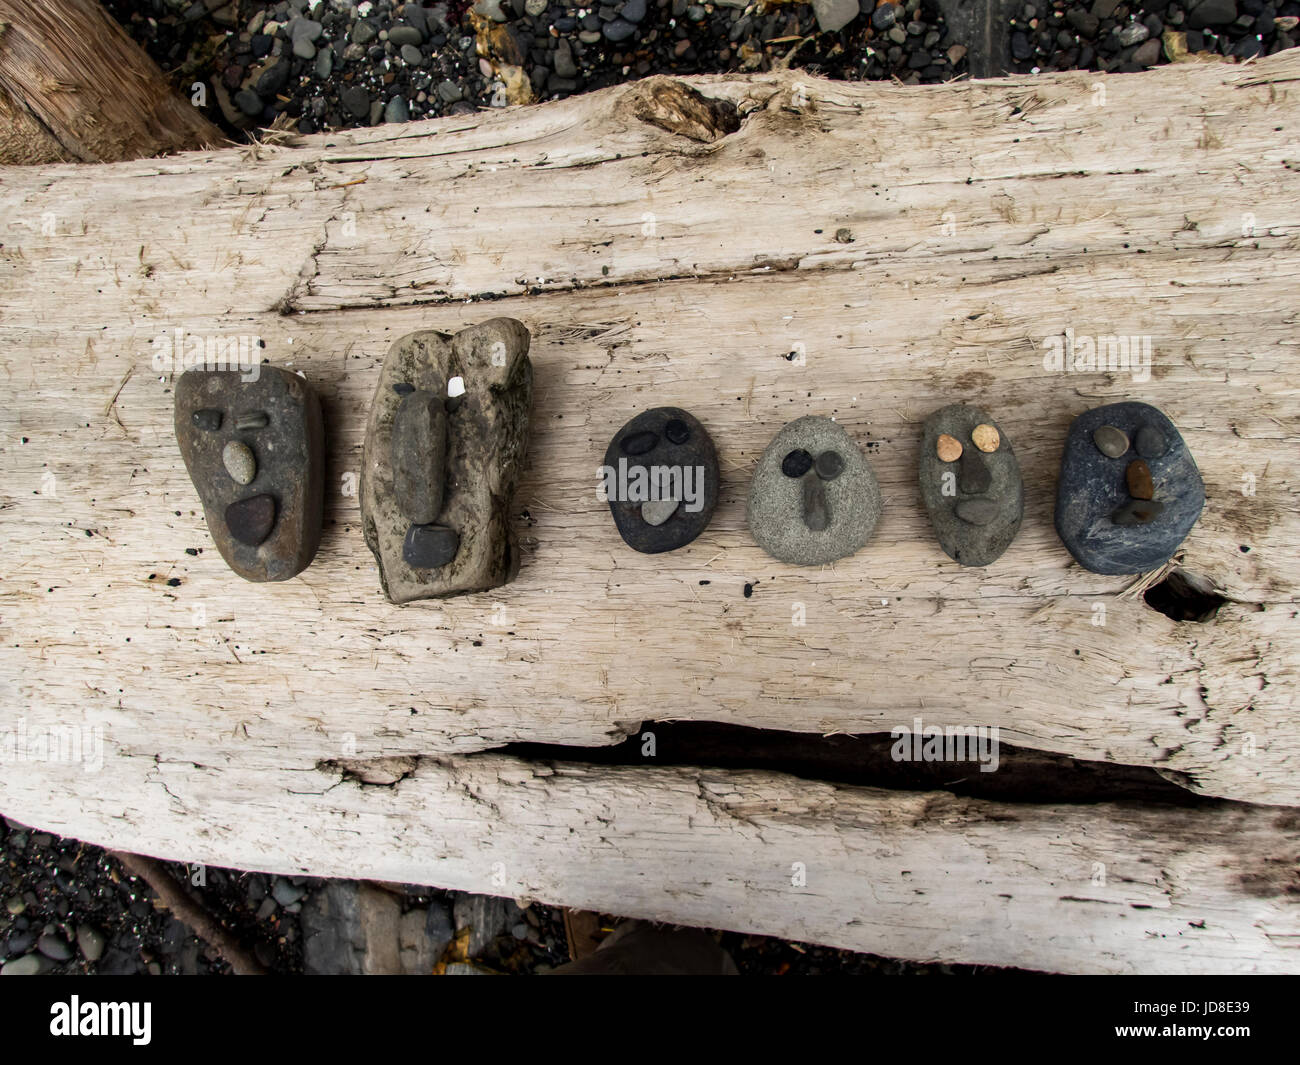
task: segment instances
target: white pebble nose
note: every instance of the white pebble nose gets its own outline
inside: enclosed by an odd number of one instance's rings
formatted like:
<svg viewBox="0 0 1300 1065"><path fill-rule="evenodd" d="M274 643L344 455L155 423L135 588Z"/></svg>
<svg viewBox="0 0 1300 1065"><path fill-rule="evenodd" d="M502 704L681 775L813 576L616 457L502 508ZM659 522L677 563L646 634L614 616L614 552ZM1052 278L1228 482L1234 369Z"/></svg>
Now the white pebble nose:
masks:
<svg viewBox="0 0 1300 1065"><path fill-rule="evenodd" d="M661 525L669 519L676 510L680 501L672 499L664 500L648 500L642 503L641 510L641 516L648 525L655 526Z"/></svg>
<svg viewBox="0 0 1300 1065"><path fill-rule="evenodd" d="M256 461L250 448L240 441L232 440L226 444L222 454L223 462L228 473L235 482L241 485L247 485L252 482L256 474Z"/></svg>

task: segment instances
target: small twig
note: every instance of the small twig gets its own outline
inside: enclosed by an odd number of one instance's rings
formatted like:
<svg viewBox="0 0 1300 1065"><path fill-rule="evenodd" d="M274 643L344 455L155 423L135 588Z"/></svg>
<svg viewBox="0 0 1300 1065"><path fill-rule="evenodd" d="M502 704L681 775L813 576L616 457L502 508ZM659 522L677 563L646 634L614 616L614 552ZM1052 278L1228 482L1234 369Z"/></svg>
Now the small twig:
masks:
<svg viewBox="0 0 1300 1065"><path fill-rule="evenodd" d="M233 936L216 921L199 901L177 883L173 877L155 860L141 855L110 850L109 855L120 863L128 874L144 880L172 914L212 947L231 967L237 975L267 975L266 969L240 946Z"/></svg>
<svg viewBox="0 0 1300 1065"><path fill-rule="evenodd" d="M122 430L126 433L126 428L123 423L115 408L117 400L125 386L134 372L134 366L127 369L127 371L105 408L103 413L106 418L111 414L113 418Z"/></svg>

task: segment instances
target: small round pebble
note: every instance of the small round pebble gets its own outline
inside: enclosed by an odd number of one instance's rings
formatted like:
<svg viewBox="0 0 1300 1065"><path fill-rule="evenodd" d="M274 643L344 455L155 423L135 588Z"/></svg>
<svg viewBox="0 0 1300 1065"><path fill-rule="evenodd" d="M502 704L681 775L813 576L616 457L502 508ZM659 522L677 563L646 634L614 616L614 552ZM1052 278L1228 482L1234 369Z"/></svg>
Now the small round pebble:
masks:
<svg viewBox="0 0 1300 1065"><path fill-rule="evenodd" d="M651 526L660 526L677 511L680 501L675 499L664 499L662 500L646 500L641 507L641 516L646 523Z"/></svg>
<svg viewBox="0 0 1300 1065"><path fill-rule="evenodd" d="M979 424L972 430L972 439L976 447L981 451L987 453L997 452L1000 442L1000 436L997 429L989 424Z"/></svg>
<svg viewBox="0 0 1300 1065"><path fill-rule="evenodd" d="M1093 440L1098 450L1108 457L1113 458L1120 458L1129 449L1129 440L1125 433L1116 427L1108 425L1099 426L1094 432Z"/></svg>
<svg viewBox="0 0 1300 1065"><path fill-rule="evenodd" d="M622 449L625 454L633 456L643 454L651 450L657 444L657 435L652 431L647 430L629 435L622 441Z"/></svg>
<svg viewBox="0 0 1300 1065"><path fill-rule="evenodd" d="M1138 455L1145 459L1154 459L1163 456L1168 448L1168 444L1164 434L1158 427L1150 424L1144 424L1138 431L1136 435L1135 446Z"/></svg>
<svg viewBox="0 0 1300 1065"><path fill-rule="evenodd" d="M992 500L981 498L963 500L957 503L955 510L957 517L970 524L983 526L997 518L999 508L998 504Z"/></svg>
<svg viewBox="0 0 1300 1065"><path fill-rule="evenodd" d="M812 468L814 461L810 453L802 449L797 449L787 453L782 462L782 472L788 477L797 478L802 476Z"/></svg>
<svg viewBox="0 0 1300 1065"><path fill-rule="evenodd" d="M832 480L838 477L843 471L845 464L843 457L837 452L832 450L825 450L818 455L815 462L816 473L822 480Z"/></svg>
<svg viewBox="0 0 1300 1065"><path fill-rule="evenodd" d="M256 461L250 448L240 441L232 440L226 444L222 454L223 463L227 471L233 480L240 485L248 485L253 481L256 475Z"/></svg>
<svg viewBox="0 0 1300 1065"><path fill-rule="evenodd" d="M683 444L690 438L690 433L689 428L684 421L677 419L671 419L665 426L665 435L670 442L677 445Z"/></svg>
<svg viewBox="0 0 1300 1065"><path fill-rule="evenodd" d="M940 460L946 462L953 462L960 458L963 450L961 442L949 434L941 434L936 441L936 452Z"/></svg>

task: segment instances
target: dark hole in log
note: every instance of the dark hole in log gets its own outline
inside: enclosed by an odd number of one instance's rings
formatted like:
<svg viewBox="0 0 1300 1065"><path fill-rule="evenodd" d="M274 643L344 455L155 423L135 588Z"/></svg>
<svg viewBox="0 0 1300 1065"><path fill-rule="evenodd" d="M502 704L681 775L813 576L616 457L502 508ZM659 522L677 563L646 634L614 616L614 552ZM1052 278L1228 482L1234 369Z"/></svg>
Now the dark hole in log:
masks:
<svg viewBox="0 0 1300 1065"><path fill-rule="evenodd" d="M499 751L530 761L557 761L629 766L683 766L778 772L827 783L912 791L946 791L959 796L1007 802L1087 803L1131 800L1189 806L1220 802L1183 789L1151 768L1085 760L997 743L997 770L983 773L977 760L895 760L894 751L900 740L887 733L829 736L706 722L652 722L641 725L625 742L613 746L587 747L530 743L510 743ZM643 754L648 734L653 734L654 756Z"/></svg>
<svg viewBox="0 0 1300 1065"><path fill-rule="evenodd" d="M1219 609L1228 599L1214 591L1214 583L1207 578L1176 569L1163 581L1147 589L1143 596L1148 605L1175 621L1207 622L1215 618Z"/></svg>

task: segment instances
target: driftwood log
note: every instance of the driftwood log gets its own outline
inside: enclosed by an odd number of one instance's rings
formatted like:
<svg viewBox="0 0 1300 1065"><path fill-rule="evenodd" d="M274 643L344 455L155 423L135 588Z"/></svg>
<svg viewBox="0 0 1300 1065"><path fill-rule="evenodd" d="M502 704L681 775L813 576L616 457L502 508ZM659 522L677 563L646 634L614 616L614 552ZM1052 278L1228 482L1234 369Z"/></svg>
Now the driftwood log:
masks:
<svg viewBox="0 0 1300 1065"><path fill-rule="evenodd" d="M227 140L199 110L178 97L155 63L104 10L97 0L0 0L0 163L17 165L58 162L111 162L221 145Z"/></svg>
<svg viewBox="0 0 1300 1065"><path fill-rule="evenodd" d="M1 171L3 446L0 706L18 742L83 725L103 737L102 768L30 758L3 767L0 809L15 818L123 849L205 863L447 885L662 919L772 933L896 955L1077 971L1299 970L1300 741L1295 723L1297 506L1294 276L1300 271L1300 53L1247 65L1176 65L1122 78L1069 74L920 88L826 82L795 74L644 82L537 107L161 160ZM417 327L446 331L502 313L533 331L534 436L516 507L524 558L518 581L493 593L397 608L386 603L359 528L356 489L367 406L388 343ZM307 372L325 394L329 480L323 548L303 577L274 587L239 582L213 550L170 430L174 373L163 356L181 339L220 348L244 338L274 362ZM1213 800L1199 805L1008 803L811 782L776 772L587 765L558 745L600 746L639 736L644 720L689 719L809 733L882 733L920 717L928 724L998 726L1004 744L1145 769ZM1144 580L1095 576L1074 565L1051 527L1056 468L1067 422L1088 406L1140 397L1169 412L1202 468L1210 502L1175 563L1224 598L1212 621L1175 622L1143 601ZM854 558L811 572L775 563L751 543L743 521L748 472L775 430L803 413L833 414L869 451L887 501L875 539ZM723 464L722 498L709 531L671 557L626 550L596 492L596 468L610 435L640 408L686 406L710 428ZM914 472L920 419L961 397L985 406L1012 437L1026 480L1026 518L1018 542L988 570L964 570L944 559L927 528ZM1044 365L1063 337L1149 338L1150 371ZM547 759L489 750L518 741L556 745Z"/></svg>

